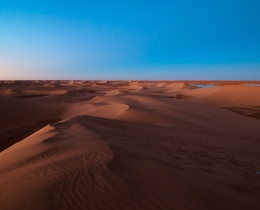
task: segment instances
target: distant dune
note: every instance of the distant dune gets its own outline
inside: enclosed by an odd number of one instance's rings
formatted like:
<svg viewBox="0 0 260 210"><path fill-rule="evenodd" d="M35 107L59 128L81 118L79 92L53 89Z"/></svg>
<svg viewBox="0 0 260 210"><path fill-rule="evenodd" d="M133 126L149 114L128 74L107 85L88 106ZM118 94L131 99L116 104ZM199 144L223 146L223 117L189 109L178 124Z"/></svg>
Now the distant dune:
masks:
<svg viewBox="0 0 260 210"><path fill-rule="evenodd" d="M249 81L46 81L28 81L0 82L0 209L6 210L49 209L172 209L208 210L233 209L239 210L250 209L260 209L260 169L260 86L245 86ZM213 87L201 88L195 85L212 84ZM256 85L260 82L250 82Z"/></svg>

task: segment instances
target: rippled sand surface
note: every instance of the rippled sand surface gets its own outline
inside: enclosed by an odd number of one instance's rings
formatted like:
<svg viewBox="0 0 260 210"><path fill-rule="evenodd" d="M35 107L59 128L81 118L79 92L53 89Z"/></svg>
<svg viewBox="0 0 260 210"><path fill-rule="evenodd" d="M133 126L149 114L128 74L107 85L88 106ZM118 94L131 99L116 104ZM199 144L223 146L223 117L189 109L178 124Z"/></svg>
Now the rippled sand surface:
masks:
<svg viewBox="0 0 260 210"><path fill-rule="evenodd" d="M235 209L260 209L260 175L256 172L260 172L260 120L259 116L260 98L260 86L244 86L248 82L206 81L197 84L214 84L215 88L194 88L194 82L182 81L36 81L1 81L0 87L0 209L7 209L121 209Z"/></svg>

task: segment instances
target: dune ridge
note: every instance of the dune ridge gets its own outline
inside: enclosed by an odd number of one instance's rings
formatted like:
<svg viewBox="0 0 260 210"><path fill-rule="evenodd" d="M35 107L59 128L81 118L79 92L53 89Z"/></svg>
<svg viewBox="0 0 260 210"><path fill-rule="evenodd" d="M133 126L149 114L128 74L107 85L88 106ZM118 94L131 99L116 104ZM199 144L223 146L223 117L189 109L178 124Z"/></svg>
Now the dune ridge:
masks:
<svg viewBox="0 0 260 210"><path fill-rule="evenodd" d="M259 142L260 130L260 121L257 117L253 118L250 114L236 113L228 108L237 107L248 112L260 108L260 87L216 83L215 88L189 88L187 82L160 81L156 82L139 81L16 81L0 83L0 118L0 132L6 140L11 131L14 138L30 127L24 139L0 152L0 209L140 209L214 209L259 209L260 183L258 172L260 172ZM17 96L30 94L48 94L46 97L17 98ZM181 100L170 96L177 94L192 96ZM9 94L5 93L12 89L20 90ZM161 97L151 97L156 94ZM35 132L39 126L43 127Z"/></svg>

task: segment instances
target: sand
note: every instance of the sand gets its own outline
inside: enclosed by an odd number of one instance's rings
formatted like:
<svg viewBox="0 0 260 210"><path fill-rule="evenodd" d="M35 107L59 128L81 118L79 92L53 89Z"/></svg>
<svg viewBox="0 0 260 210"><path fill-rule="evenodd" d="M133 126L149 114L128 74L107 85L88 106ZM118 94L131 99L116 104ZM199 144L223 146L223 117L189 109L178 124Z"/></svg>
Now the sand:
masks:
<svg viewBox="0 0 260 210"><path fill-rule="evenodd" d="M256 173L260 171L260 86L243 86L249 82L210 81L217 87L209 88L193 88L194 81L115 81L42 81L14 81L0 82L0 209L102 209L225 209L260 209L260 176Z"/></svg>

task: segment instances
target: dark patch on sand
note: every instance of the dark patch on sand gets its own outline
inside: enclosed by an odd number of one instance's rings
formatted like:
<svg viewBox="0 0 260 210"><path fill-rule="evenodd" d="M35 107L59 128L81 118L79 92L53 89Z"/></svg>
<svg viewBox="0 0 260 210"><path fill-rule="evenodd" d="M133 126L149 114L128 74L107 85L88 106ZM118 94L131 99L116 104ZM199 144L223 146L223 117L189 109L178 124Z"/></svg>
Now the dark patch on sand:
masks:
<svg viewBox="0 0 260 210"><path fill-rule="evenodd" d="M257 119L260 119L260 106L256 106L252 107L222 107L220 108L226 109L233 112L244 115L250 117Z"/></svg>
<svg viewBox="0 0 260 210"><path fill-rule="evenodd" d="M163 98L169 98L180 99L184 99L193 98L191 96L187 96L182 94L178 94L174 96L168 96L154 95L149 95L150 97Z"/></svg>
<svg viewBox="0 0 260 210"><path fill-rule="evenodd" d="M67 92L80 93L84 93L82 94L87 93L96 93L96 90L90 89L83 89L79 90L70 90Z"/></svg>
<svg viewBox="0 0 260 210"><path fill-rule="evenodd" d="M169 96L169 98L183 99L193 98L191 96L187 96L182 94L178 94L174 96Z"/></svg>
<svg viewBox="0 0 260 210"><path fill-rule="evenodd" d="M48 94L31 94L29 95L22 95L14 97L15 98L35 98L48 96Z"/></svg>

